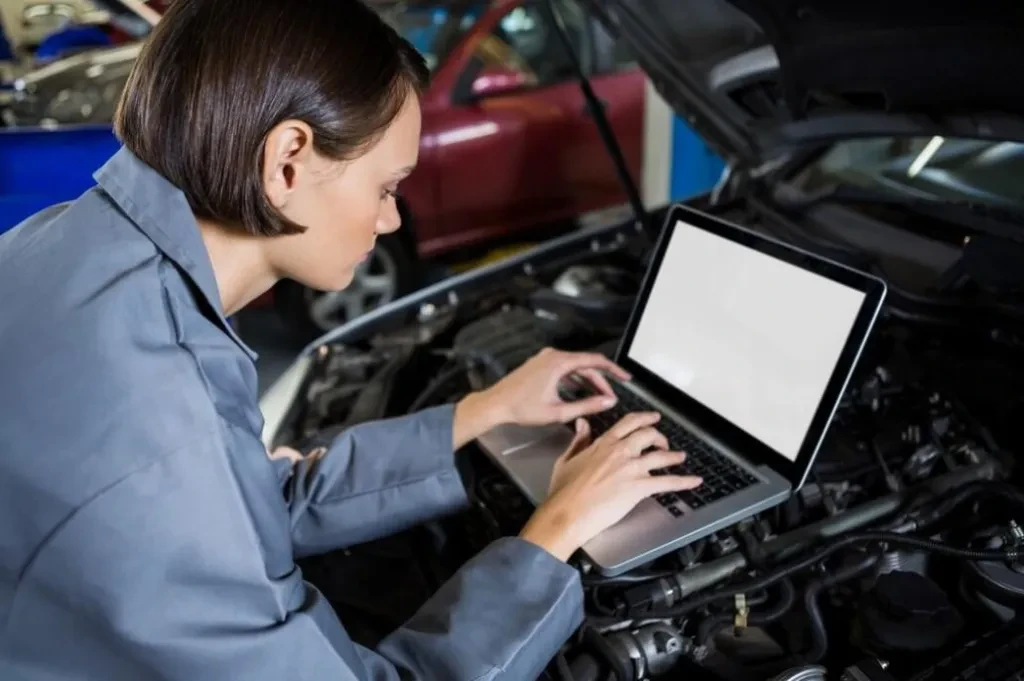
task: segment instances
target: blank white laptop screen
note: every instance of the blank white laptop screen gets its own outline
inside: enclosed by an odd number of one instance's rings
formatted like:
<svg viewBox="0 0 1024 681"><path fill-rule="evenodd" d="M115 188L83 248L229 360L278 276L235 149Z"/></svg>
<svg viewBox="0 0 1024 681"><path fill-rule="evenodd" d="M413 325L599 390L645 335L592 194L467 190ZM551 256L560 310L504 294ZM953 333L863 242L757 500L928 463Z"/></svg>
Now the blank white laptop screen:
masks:
<svg viewBox="0 0 1024 681"><path fill-rule="evenodd" d="M866 294L680 221L675 227L628 353L630 358L794 462Z"/></svg>

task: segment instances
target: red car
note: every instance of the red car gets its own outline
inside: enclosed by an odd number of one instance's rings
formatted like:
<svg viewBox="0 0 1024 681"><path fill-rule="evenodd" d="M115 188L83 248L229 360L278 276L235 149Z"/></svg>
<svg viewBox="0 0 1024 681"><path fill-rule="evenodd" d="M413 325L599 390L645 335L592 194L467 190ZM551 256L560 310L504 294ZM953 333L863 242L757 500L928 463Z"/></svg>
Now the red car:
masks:
<svg viewBox="0 0 1024 681"><path fill-rule="evenodd" d="M436 2L379 3L381 12L423 52L432 70L431 84L422 99L423 125L418 169L401 186L405 218L402 231L379 240L378 250L346 291L322 295L286 281L277 291L277 304L291 322L312 331L332 328L407 291L416 284L418 259L436 257L542 225L564 223L586 212L625 203L626 197L582 95L572 62L558 34L546 0L497 0L488 3ZM644 96L644 74L577 1L561 0L558 4L578 57L603 105L635 179L640 176L642 156Z"/></svg>

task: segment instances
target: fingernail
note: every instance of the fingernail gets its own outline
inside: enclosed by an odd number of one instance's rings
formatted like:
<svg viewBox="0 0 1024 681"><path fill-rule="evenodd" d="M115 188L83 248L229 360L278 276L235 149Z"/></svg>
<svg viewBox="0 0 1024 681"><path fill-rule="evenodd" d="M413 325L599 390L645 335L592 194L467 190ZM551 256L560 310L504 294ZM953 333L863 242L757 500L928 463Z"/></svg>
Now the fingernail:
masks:
<svg viewBox="0 0 1024 681"><path fill-rule="evenodd" d="M577 418L575 424L575 429L577 433L582 432L586 425L583 418Z"/></svg>
<svg viewBox="0 0 1024 681"><path fill-rule="evenodd" d="M618 400L614 397L609 396L604 398L601 402L602 406L609 407L614 406L617 401Z"/></svg>

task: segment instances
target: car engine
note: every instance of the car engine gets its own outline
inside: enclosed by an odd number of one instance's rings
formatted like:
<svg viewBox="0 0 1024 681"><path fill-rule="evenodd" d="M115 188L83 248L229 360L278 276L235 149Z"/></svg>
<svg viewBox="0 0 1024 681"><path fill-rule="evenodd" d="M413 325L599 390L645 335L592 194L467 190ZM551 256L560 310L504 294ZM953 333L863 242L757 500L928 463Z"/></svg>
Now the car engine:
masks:
<svg viewBox="0 0 1024 681"><path fill-rule="evenodd" d="M880 323L837 412L808 483L785 503L622 576L602 577L583 559L575 559L586 594L586 623L550 665L548 678L570 680L705 678L742 681L1005 679L1024 666L1024 630L1017 615L1024 605L1024 496L1015 485L1012 452L1021 445L1021 349L1016 333L998 325L937 323L900 310L895 298ZM645 237L626 228L576 240L545 261L523 260L511 274L446 293L390 316L360 337L321 344L312 352L312 368L278 442L299 442L318 433L451 401L493 383L545 346L613 353L644 270ZM501 535L517 534L532 510L530 502L483 456L470 452L461 460L473 504L468 511L438 522L455 564ZM744 212L726 217L773 229L760 215Z"/></svg>

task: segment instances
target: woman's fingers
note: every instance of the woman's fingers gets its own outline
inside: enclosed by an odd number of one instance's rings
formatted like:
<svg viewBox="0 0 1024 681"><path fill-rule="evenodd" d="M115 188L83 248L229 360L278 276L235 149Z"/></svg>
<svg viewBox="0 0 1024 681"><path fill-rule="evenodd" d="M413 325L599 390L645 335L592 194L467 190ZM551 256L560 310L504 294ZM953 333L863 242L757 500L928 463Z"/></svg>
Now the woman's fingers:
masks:
<svg viewBox="0 0 1024 681"><path fill-rule="evenodd" d="M588 447L591 443L589 422L582 418L578 418L575 422L575 431L573 439L566 451L562 456L563 460L568 460Z"/></svg>
<svg viewBox="0 0 1024 681"><path fill-rule="evenodd" d="M605 436L617 440L622 440L638 429L652 426L660 420L661 416L658 412L634 412L625 416L609 429Z"/></svg>
<svg viewBox="0 0 1024 681"><path fill-rule="evenodd" d="M697 476L661 475L659 476L648 476L641 479L638 483L644 497L670 492L689 490L699 487L703 482L701 478Z"/></svg>
<svg viewBox="0 0 1024 681"><path fill-rule="evenodd" d="M644 455L638 458L636 462L636 466L645 473L652 471L682 464L686 458L686 454L682 452L672 451L656 451Z"/></svg>
<svg viewBox="0 0 1024 681"><path fill-rule="evenodd" d="M600 393L607 396L616 396L609 382L601 372L595 369L585 369L576 373L578 373L589 381Z"/></svg>
<svg viewBox="0 0 1024 681"><path fill-rule="evenodd" d="M668 443L665 436L652 427L645 427L634 431L621 440L619 446L630 456L638 456L649 448L668 449Z"/></svg>
<svg viewBox="0 0 1024 681"><path fill-rule="evenodd" d="M599 353L562 353L559 365L561 373L579 372L585 369L596 369L608 372L621 380L629 380L631 377L629 373L605 356Z"/></svg>
<svg viewBox="0 0 1024 681"><path fill-rule="evenodd" d="M597 395L580 400L559 404L554 413L557 420L563 422L567 422L574 419L598 413L606 410L614 405L614 398L606 395Z"/></svg>

